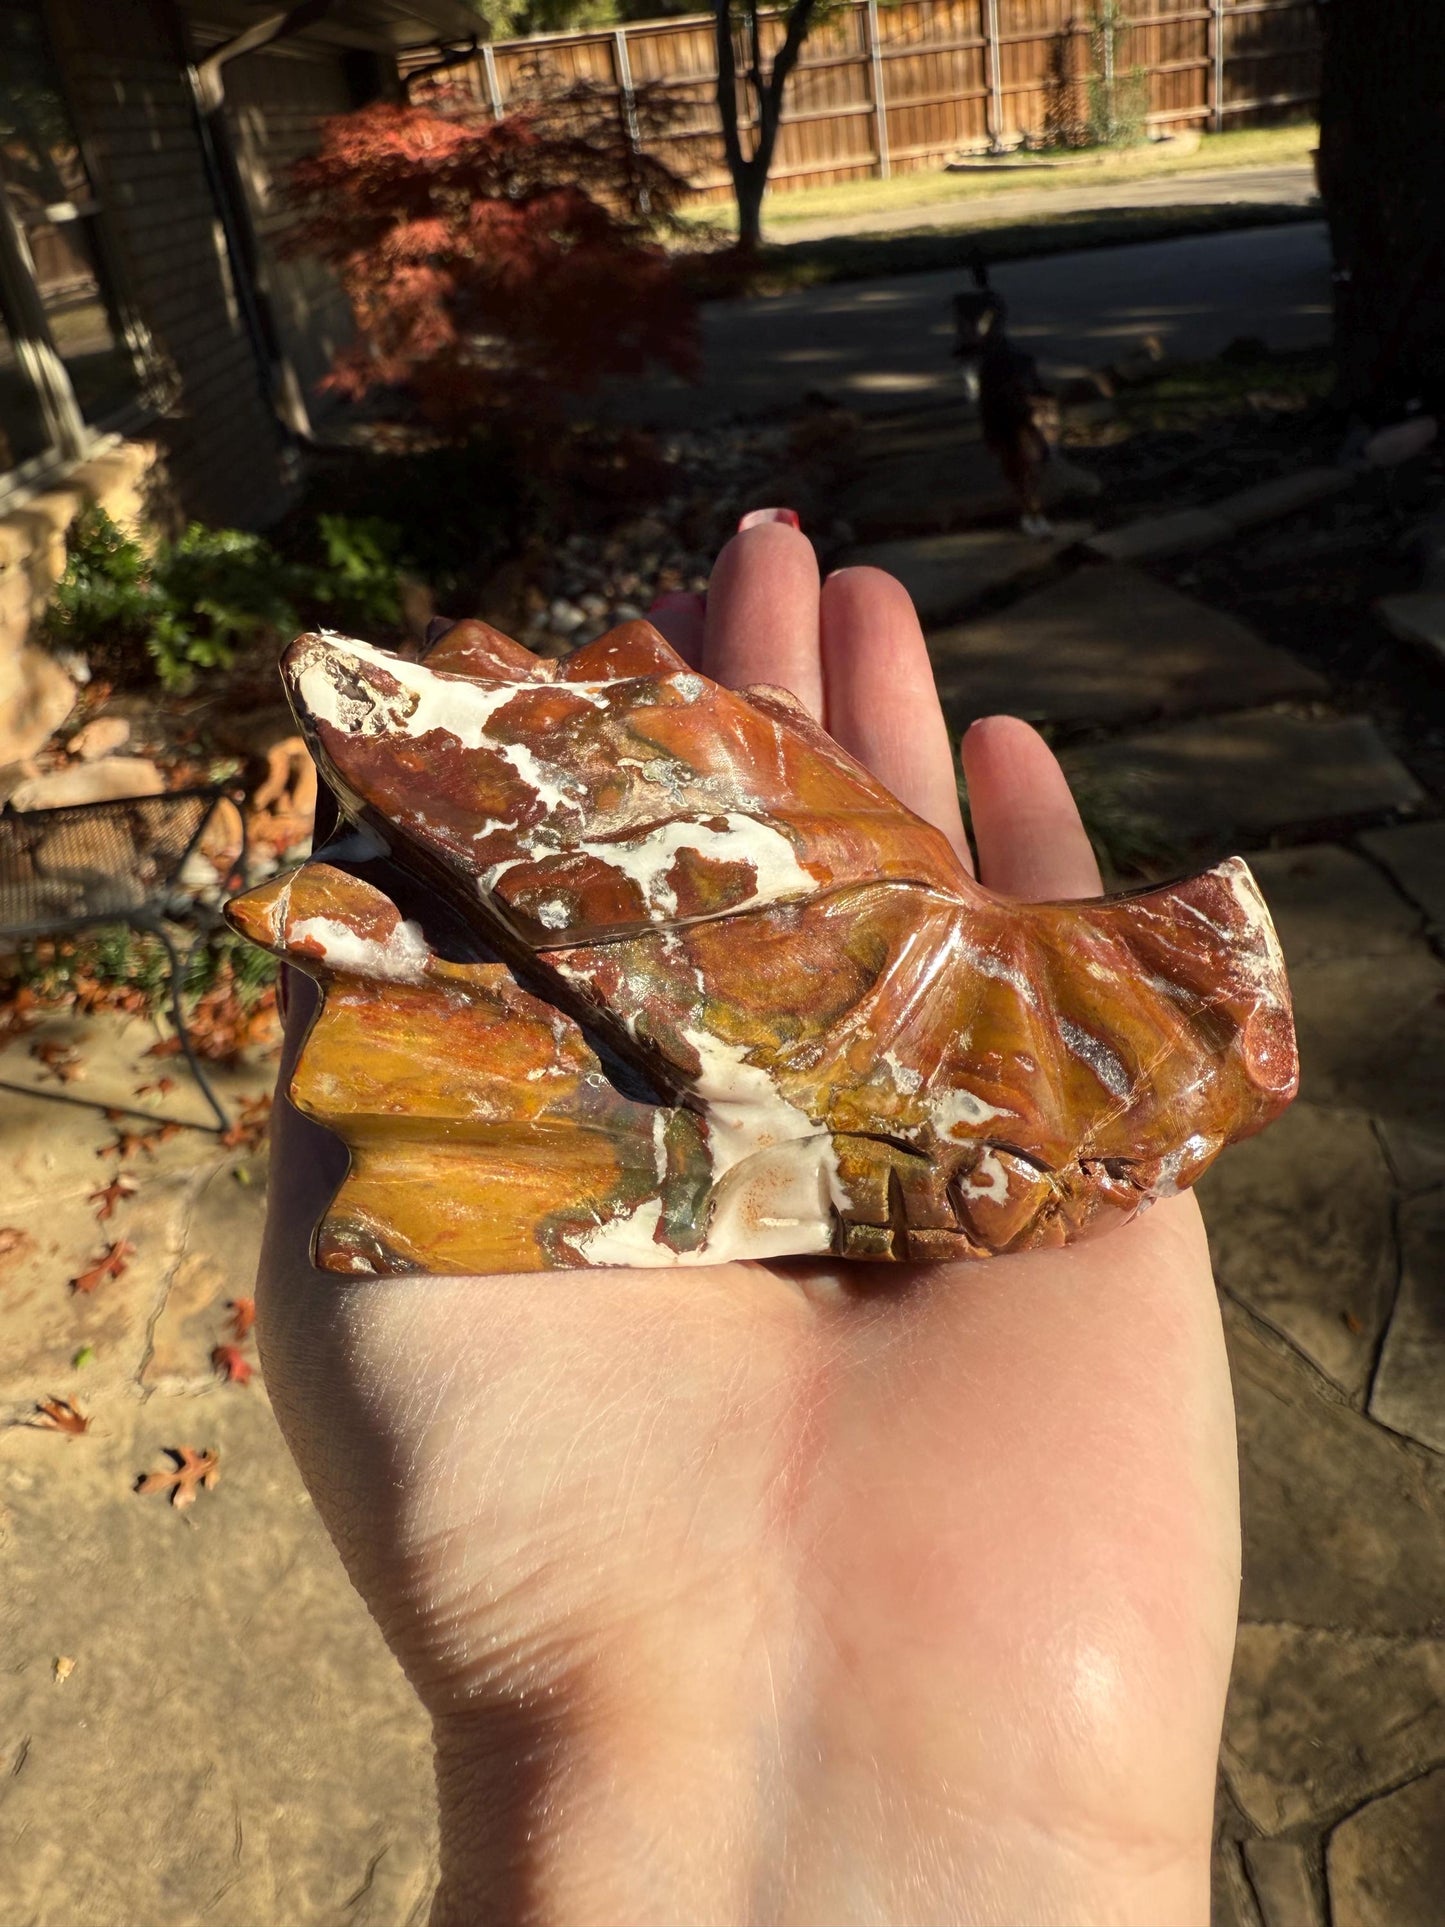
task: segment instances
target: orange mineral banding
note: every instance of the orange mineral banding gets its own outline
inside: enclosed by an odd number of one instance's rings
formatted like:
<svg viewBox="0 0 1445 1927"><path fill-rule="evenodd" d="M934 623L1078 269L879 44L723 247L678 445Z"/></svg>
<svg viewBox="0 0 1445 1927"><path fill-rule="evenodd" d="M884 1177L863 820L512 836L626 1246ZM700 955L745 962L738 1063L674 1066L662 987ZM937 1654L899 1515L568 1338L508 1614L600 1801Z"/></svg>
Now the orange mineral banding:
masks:
<svg viewBox="0 0 1445 1927"><path fill-rule="evenodd" d="M985 1257L1096 1236L1193 1182L1226 1144L1261 1129L1293 1098L1298 1076L1288 985L1268 912L1242 859L1162 888L1089 902L1015 904L971 880L944 837L905 808L781 691L724 689L685 664L646 622L632 622L558 663L541 661L484 624L458 624L420 663L329 633L298 638L282 667L300 729L351 824L342 840L230 906L236 928L315 978L323 995L290 1089L295 1103L346 1141L351 1170L316 1232L315 1261L338 1273L480 1273L812 1255L920 1261Z"/></svg>

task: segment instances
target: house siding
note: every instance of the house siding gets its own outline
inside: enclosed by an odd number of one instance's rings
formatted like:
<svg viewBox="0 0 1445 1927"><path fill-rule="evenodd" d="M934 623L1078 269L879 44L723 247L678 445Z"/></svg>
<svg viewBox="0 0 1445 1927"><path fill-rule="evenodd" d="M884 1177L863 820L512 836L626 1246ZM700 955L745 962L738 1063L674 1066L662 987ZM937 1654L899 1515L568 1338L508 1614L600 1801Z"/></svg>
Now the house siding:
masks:
<svg viewBox="0 0 1445 1927"><path fill-rule="evenodd" d="M70 104L94 164L110 243L123 286L176 393L176 402L148 432L160 446L167 491L180 514L218 524L263 525L286 505L281 439L237 296L218 212L211 194L177 40L164 0L110 0L101 8L86 0L52 0L48 20Z"/></svg>

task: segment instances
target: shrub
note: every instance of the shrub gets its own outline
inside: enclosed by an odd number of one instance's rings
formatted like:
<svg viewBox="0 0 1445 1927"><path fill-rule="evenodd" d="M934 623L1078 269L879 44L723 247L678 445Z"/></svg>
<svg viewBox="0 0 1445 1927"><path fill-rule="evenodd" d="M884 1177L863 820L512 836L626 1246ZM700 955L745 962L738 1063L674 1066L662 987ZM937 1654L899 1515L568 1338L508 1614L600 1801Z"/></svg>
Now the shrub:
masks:
<svg viewBox="0 0 1445 1927"><path fill-rule="evenodd" d="M685 182L652 154L635 147L614 99L586 84L547 93L498 121L471 103L377 104L323 122L320 150L292 166L291 191L304 216L290 247L328 262L350 298L359 339L337 355L326 385L354 399L385 386L408 392L428 420L450 435L464 435L486 414L535 424L555 421L559 396L587 391L604 375L636 373L655 361L692 373L697 353L696 308L656 235L672 221ZM637 113L651 125L660 110L640 96Z"/></svg>
<svg viewBox="0 0 1445 1927"><path fill-rule="evenodd" d="M164 688L183 691L200 671L227 670L245 645L285 640L302 628L308 611L349 626L394 627L400 617L396 529L378 518L321 517L316 528L326 560L317 566L284 558L261 534L191 524L179 539L148 549L99 507L82 510L67 532L67 568L47 608L41 631L50 645L73 648L118 678L129 679L147 656Z"/></svg>
<svg viewBox="0 0 1445 1927"><path fill-rule="evenodd" d="M1149 78L1146 69L1138 65L1125 69L1122 62L1130 27L1117 0L1102 0L1090 32L1094 69L1088 80L1088 133L1091 144L1118 147L1137 145L1146 138L1149 101Z"/></svg>

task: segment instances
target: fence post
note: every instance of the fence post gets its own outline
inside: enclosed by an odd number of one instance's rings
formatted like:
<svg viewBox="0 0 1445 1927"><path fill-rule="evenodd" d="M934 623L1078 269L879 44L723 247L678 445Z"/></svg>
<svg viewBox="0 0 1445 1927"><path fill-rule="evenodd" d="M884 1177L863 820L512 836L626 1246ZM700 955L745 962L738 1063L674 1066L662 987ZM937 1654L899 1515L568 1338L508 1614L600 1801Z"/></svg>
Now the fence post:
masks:
<svg viewBox="0 0 1445 1927"><path fill-rule="evenodd" d="M1212 128L1216 133L1222 131L1224 126L1224 102L1226 67L1226 43L1225 0L1211 0L1212 59L1211 63L1212 103Z"/></svg>
<svg viewBox="0 0 1445 1927"><path fill-rule="evenodd" d="M500 120L505 115L494 52L491 44L485 41L481 48L491 108L495 119Z"/></svg>
<svg viewBox="0 0 1445 1927"><path fill-rule="evenodd" d="M989 124L990 150L995 153L1004 152L1003 127L1004 119L998 0L985 0L985 31L989 72L990 100Z"/></svg>
<svg viewBox="0 0 1445 1927"><path fill-rule="evenodd" d="M888 134L883 62L880 41L877 7L877 0L867 0L865 22L870 61L875 142L879 179L891 178L891 154Z"/></svg>

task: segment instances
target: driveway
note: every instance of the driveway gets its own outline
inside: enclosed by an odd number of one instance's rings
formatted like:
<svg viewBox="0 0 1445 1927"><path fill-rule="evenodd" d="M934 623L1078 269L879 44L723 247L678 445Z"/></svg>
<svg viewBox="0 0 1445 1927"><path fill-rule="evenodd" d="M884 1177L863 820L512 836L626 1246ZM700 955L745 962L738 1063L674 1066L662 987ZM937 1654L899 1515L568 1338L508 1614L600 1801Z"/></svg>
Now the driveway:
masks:
<svg viewBox="0 0 1445 1927"><path fill-rule="evenodd" d="M1330 326L1330 258L1324 224L1305 223L1060 255L1000 266L993 279L1009 303L1012 333L1055 375L1107 362L1129 341L1155 333L1172 356L1209 357L1240 335L1259 336L1276 349L1305 346L1327 340ZM704 379L695 388L669 377L617 386L605 404L612 417L670 429L768 415L817 390L857 410L885 410L910 401L957 398L960 384L948 351L952 336L949 300L964 278L961 270L842 284L781 296L709 304L704 313Z"/></svg>

